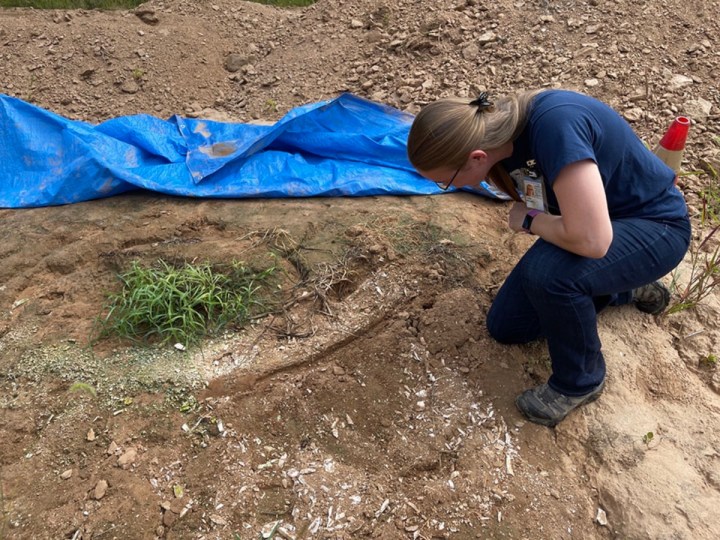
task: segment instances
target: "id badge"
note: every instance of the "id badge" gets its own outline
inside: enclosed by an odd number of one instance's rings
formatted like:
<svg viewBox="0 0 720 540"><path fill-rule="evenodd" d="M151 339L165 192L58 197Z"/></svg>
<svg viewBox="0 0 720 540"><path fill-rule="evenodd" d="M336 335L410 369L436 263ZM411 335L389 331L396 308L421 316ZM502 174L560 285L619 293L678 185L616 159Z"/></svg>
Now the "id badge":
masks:
<svg viewBox="0 0 720 540"><path fill-rule="evenodd" d="M547 212L547 207L544 194L544 186L542 180L528 177L523 177L523 189L524 201L527 207L529 208L538 210L542 212Z"/></svg>

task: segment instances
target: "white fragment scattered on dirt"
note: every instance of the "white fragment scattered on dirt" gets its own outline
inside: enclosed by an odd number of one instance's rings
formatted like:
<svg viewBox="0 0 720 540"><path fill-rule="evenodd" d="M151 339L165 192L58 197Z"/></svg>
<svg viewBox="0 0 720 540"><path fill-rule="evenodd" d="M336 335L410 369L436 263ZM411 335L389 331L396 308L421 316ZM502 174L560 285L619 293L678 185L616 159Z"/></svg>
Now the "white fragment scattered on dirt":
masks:
<svg viewBox="0 0 720 540"><path fill-rule="evenodd" d="M185 345L184 345L181 343L175 343L174 346L174 348L180 351L185 351L186 349Z"/></svg>
<svg viewBox="0 0 720 540"><path fill-rule="evenodd" d="M596 518L597 523L601 525L602 526L607 526L608 522L606 513L602 508L598 508Z"/></svg>
<svg viewBox="0 0 720 540"><path fill-rule="evenodd" d="M227 521L219 515L217 514L211 514L209 517L210 521L215 524L220 526L228 524L227 523Z"/></svg>
<svg viewBox="0 0 720 540"><path fill-rule="evenodd" d="M72 477L73 472L72 469L68 469L60 474L60 477L65 480L66 480Z"/></svg>
<svg viewBox="0 0 720 540"><path fill-rule="evenodd" d="M388 508L389 504L389 499L385 499L381 505L379 510L375 513L375 517L377 518L378 517Z"/></svg>
<svg viewBox="0 0 720 540"><path fill-rule="evenodd" d="M19 299L12 303L11 310L13 310L22 305L28 301L28 299Z"/></svg>
<svg viewBox="0 0 720 540"><path fill-rule="evenodd" d="M279 527L277 531L278 536L286 540L296 540L296 537L292 534L294 533L294 529L291 524Z"/></svg>
<svg viewBox="0 0 720 540"><path fill-rule="evenodd" d="M87 432L86 436L86 440L89 441L94 441L96 437L94 430L92 428Z"/></svg>
<svg viewBox="0 0 720 540"><path fill-rule="evenodd" d="M181 518L187 514L187 512L191 510L193 501L191 499L182 509L180 512L179 517Z"/></svg>

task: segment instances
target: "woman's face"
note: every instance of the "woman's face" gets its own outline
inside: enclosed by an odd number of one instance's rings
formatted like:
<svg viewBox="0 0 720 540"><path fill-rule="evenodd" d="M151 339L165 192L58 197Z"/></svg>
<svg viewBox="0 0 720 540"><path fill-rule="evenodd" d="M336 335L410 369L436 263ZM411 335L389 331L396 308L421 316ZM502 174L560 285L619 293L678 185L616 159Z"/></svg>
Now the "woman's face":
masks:
<svg viewBox="0 0 720 540"><path fill-rule="evenodd" d="M460 168L442 167L426 171L418 171L420 175L438 184L442 189L446 189L451 186L456 188L469 187L477 187L484 180L486 180L490 169L500 158L491 153L480 150L475 150L470 153L467 161Z"/></svg>

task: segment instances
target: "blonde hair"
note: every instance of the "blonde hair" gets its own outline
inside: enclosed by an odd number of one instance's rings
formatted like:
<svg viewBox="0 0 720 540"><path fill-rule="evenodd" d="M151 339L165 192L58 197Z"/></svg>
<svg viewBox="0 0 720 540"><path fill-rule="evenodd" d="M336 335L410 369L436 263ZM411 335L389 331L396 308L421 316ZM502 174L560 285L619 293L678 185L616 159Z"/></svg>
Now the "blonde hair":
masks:
<svg viewBox="0 0 720 540"><path fill-rule="evenodd" d="M525 126L532 99L543 90L534 90L499 98L491 106L481 106L474 104L472 99L464 98L447 98L430 103L421 110L414 120L408 138L407 148L409 160L416 169L423 171L429 171L440 167L459 168L465 164L470 153L477 149L490 150L495 149L517 138ZM496 185L516 200L520 199L507 172L498 164L491 169L489 176Z"/></svg>

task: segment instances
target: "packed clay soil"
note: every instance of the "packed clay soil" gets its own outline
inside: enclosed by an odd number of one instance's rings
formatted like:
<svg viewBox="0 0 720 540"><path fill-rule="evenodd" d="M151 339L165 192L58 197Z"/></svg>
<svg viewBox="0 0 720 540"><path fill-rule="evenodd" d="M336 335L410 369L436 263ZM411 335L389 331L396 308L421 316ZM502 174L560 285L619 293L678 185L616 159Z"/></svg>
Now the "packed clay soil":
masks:
<svg viewBox="0 0 720 540"><path fill-rule="evenodd" d="M720 295L714 291L696 307L653 318L629 306L606 310L598 321L609 371L605 394L552 429L527 423L513 405L517 393L548 378L549 361L544 343L506 347L491 341L484 325L487 310L504 277L533 240L506 227L507 204L465 193L436 196L274 200L196 200L137 193L61 207L0 211L0 539L484 539L712 539L720 537L720 370ZM617 108L651 147L676 115L687 114L693 120L680 182L695 225L694 250L666 281L677 294L688 281L693 261L719 247L714 238L698 251L714 222L702 219L703 191L720 192L720 93L716 87L720 65L720 2L707 0L321 0L306 9L284 9L237 0L150 1L129 12L0 10L0 90L70 118L94 123L139 112L165 118L175 114L236 122L275 121L293 107L350 92L414 113L436 97L541 87L567 87L595 95ZM136 261L150 265L159 259L224 264L240 260L257 269L276 266L275 306L270 314L206 340L200 347L138 347L112 338L90 343L109 292L120 290L117 275Z"/></svg>

